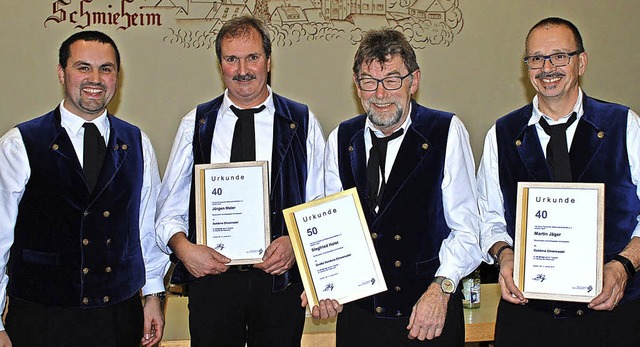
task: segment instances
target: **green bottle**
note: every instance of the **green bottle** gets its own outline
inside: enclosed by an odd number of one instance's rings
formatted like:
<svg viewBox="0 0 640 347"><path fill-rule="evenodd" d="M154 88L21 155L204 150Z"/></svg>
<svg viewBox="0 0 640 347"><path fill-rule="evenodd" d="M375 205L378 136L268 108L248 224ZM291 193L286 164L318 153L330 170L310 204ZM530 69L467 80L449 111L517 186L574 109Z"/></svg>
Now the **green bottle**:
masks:
<svg viewBox="0 0 640 347"><path fill-rule="evenodd" d="M481 283L479 270L475 270L470 274L466 277L463 278L462 282L463 286L462 290L463 296L463 307L473 309L480 307L480 293Z"/></svg>

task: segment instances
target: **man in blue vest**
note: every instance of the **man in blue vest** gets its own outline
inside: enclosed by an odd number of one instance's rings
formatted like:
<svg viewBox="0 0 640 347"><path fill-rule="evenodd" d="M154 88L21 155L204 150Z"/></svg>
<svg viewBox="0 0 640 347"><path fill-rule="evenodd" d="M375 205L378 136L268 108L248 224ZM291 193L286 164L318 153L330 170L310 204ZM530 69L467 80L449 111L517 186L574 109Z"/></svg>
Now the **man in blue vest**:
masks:
<svg viewBox="0 0 640 347"><path fill-rule="evenodd" d="M136 127L108 113L107 106L116 92L120 67L120 55L113 40L101 32L83 31L72 35L61 46L59 52L58 78L64 89L64 99L54 110L42 116L18 125L0 139L0 266L0 307L4 307L5 292L10 297L5 331L0 331L0 346L130 346L153 345L161 339L164 325L161 302L164 292L163 278L169 266L169 258L157 247L154 227L155 205L160 181L156 159L149 138ZM142 308L140 290L146 299Z"/></svg>
<svg viewBox="0 0 640 347"><path fill-rule="evenodd" d="M402 33L389 29L369 31L364 37L356 53L353 66L353 80L365 113L341 123L329 136L325 153L325 188L328 195L353 187L357 188L388 290L382 293L341 306L334 300L322 300L319 307L312 308L315 317L335 316L340 311L337 322L337 347L368 346L464 346L464 325L460 279L475 269L481 261L477 232L478 218L475 195L475 168L467 132L459 118L453 114L424 107L412 99L419 86L421 74L413 49Z"/></svg>
<svg viewBox="0 0 640 347"><path fill-rule="evenodd" d="M256 18L242 16L226 21L216 38L216 52L226 89L224 94L195 108L183 118L173 146L158 201L157 227L159 242L166 252L175 255L179 261L172 277L172 283L188 283L191 346L280 346L300 346L304 321L304 311L298 303L302 287L297 269L292 267L295 259L281 210L323 196L323 162L324 138L318 121L306 106L273 93L267 82L270 69L271 43L267 28ZM252 124L255 134L249 137L256 142L245 148L253 157L239 159L269 161L271 178L269 193L271 240L261 263L250 266L227 265L230 260L212 248L196 243L196 231L193 172L196 164L236 162L235 140L239 121L236 111L245 111L254 107Z"/></svg>
<svg viewBox="0 0 640 347"><path fill-rule="evenodd" d="M478 193L481 218L481 246L489 263L494 263L500 267L499 279L502 295L498 310L496 337L496 346L566 346L570 345L625 346L637 345L640 338L640 278L633 277L640 262L640 189L640 121L638 115L625 106L600 101L587 96L579 86L579 79L585 72L588 60L580 33L574 24L564 19L552 17L538 22L527 34L525 62L530 80L537 93L531 103L499 119L488 132L478 176ZM604 260L602 292L588 303L526 299L514 283L514 246L517 197L517 183L523 181L551 182L556 181L585 182L601 182L605 184ZM562 127L562 131L551 130L553 126ZM560 141L553 140L560 135Z"/></svg>

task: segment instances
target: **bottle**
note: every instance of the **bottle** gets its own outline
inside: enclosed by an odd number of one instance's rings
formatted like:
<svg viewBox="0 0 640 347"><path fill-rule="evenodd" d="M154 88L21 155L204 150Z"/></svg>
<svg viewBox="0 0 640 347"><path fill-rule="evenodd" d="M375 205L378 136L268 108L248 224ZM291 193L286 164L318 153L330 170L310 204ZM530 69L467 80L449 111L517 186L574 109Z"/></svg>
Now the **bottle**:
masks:
<svg viewBox="0 0 640 347"><path fill-rule="evenodd" d="M474 271L462 280L463 288L462 287L463 299L463 307L473 309L480 307L480 293L481 283L479 270L475 269L477 270Z"/></svg>

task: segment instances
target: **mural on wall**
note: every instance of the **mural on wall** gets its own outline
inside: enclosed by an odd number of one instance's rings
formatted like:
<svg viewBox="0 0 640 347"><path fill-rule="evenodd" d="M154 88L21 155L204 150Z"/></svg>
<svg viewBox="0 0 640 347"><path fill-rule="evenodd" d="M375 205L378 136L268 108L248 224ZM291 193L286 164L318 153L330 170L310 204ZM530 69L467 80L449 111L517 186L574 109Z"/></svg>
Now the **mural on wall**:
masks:
<svg viewBox="0 0 640 347"><path fill-rule="evenodd" d="M390 27L403 32L414 47L420 49L432 45L450 46L455 36L462 30L464 24L458 0L119 0L115 1L73 0L60 0L52 2L52 12L44 21L45 27L52 24L69 23L80 29L101 25L115 26L122 31L137 27L164 27L168 32L163 38L164 42L194 49L213 49L216 34L225 21L240 15L251 14L264 20L268 24L274 46L289 46L316 41L348 40L353 46L359 43L365 31L374 28Z"/></svg>

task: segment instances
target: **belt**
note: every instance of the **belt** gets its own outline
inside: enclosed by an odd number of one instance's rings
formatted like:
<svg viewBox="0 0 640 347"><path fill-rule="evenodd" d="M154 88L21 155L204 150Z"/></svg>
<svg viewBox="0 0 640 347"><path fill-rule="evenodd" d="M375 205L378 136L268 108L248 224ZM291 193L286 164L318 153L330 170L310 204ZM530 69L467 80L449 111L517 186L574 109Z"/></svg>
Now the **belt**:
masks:
<svg viewBox="0 0 640 347"><path fill-rule="evenodd" d="M251 264L247 264L243 265L231 265L229 266L229 270L232 270L242 272L246 272L251 270L252 268L253 270L253 265Z"/></svg>

